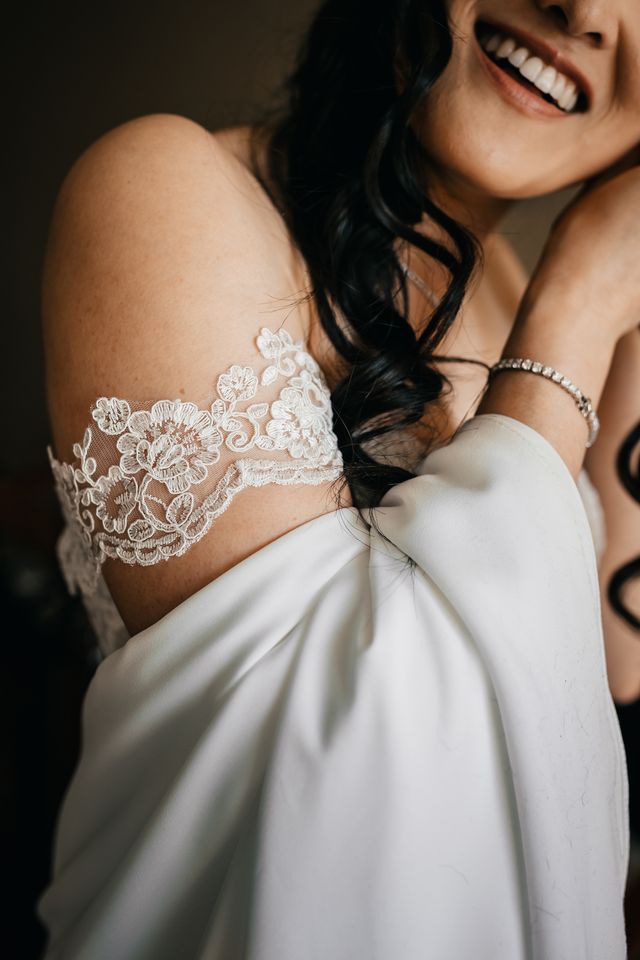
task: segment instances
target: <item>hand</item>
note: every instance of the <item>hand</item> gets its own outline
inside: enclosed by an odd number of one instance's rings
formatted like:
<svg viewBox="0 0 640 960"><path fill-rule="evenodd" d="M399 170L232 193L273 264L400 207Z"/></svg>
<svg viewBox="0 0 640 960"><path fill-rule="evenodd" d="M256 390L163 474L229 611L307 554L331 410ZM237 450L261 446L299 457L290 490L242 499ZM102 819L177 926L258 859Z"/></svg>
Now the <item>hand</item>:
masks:
<svg viewBox="0 0 640 960"><path fill-rule="evenodd" d="M640 259L640 144L635 147L609 167L586 182L581 191L555 219L539 261L533 273L521 307L525 313L542 296L560 303L567 321L579 325L582 318L587 324L603 324L603 336L611 335L615 342L640 324L640 276L638 270Z"/></svg>

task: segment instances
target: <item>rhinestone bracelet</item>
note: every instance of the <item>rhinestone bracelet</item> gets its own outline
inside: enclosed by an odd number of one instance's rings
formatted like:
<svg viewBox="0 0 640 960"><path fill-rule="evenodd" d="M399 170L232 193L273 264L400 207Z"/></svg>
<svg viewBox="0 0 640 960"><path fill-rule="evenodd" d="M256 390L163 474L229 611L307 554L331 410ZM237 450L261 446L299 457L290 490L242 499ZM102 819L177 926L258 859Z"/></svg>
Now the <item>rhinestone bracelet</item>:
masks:
<svg viewBox="0 0 640 960"><path fill-rule="evenodd" d="M557 383L573 396L580 412L586 420L589 426L589 437L585 447L590 447L596 440L600 426L599 420L596 412L592 405L590 398L586 397L578 387L567 377L552 367L530 359L516 358L509 358L501 360L490 368L489 379L502 370L521 370L538 374Z"/></svg>

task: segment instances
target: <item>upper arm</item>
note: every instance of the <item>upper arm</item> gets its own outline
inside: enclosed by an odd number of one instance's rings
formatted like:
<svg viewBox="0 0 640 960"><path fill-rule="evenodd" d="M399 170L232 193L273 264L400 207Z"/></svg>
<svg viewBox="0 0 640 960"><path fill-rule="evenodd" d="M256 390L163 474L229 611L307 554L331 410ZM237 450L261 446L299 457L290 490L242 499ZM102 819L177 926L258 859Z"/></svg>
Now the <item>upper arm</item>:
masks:
<svg viewBox="0 0 640 960"><path fill-rule="evenodd" d="M243 429L249 457L292 463L292 453L282 442L262 450L252 442L266 428L270 415L247 416L252 389L234 401L227 382L221 396L218 378L236 364L257 374L254 403L274 401L287 381L283 371L262 388L259 374L271 363L256 349L256 337L262 327L287 331L295 342L305 342L306 326L301 307L290 307L296 286L290 270L286 235L274 214L252 192L251 180L203 127L177 116L151 115L113 129L85 151L70 170L58 194L51 223L43 273L42 310L47 402L55 457L76 464L87 426L91 427L95 472L86 471L73 495L80 511L111 545L128 537L137 517L136 536L146 536L149 518L157 540L192 536L197 529L195 507L218 500L213 496L226 470L239 458L237 424ZM101 570L130 634L145 628L231 566L290 529L331 509L330 482L308 479L283 489L280 481L244 489L237 503L216 515L209 531L167 562L127 563L109 554ZM147 418L100 432L105 420L89 414L99 398L124 400ZM116 475L108 469L118 470L120 502L100 505ZM152 402L169 399L169 407L152 415ZM136 509L124 518L126 497L136 497ZM177 430L174 446L167 442L168 430ZM242 414L235 424L229 417L235 407ZM193 506L191 527L182 521ZM120 510L120 530L112 510ZM153 447L154 436L166 445ZM200 525L212 517L204 511Z"/></svg>

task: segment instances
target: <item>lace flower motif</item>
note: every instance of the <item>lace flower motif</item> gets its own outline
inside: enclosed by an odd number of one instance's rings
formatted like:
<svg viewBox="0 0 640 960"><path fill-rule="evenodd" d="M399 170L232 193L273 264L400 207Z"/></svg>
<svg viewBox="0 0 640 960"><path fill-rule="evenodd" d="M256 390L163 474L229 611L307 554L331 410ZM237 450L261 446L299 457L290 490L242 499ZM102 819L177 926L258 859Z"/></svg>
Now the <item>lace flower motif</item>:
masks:
<svg viewBox="0 0 640 960"><path fill-rule="evenodd" d="M343 461L332 426L331 398L324 376L314 358L284 330L273 331L263 326L255 342L262 357L270 362L258 377L253 367L234 364L217 378L215 399L207 410L189 401L161 399L149 408L133 411L126 398L98 397L90 412L96 427L87 426L82 443L73 445L76 461L72 464L57 461L48 445L47 450L66 525L57 551L70 592L77 586L88 596L96 589L101 563L107 556L145 565L180 555L201 537L242 488L267 484L320 483L340 476ZM210 468L220 460L222 446L236 453L287 451L288 460L246 456L233 461L206 496L197 489L209 478ZM116 440L111 459L120 458L99 475L93 429ZM260 387L274 384L280 377L286 381L273 402L254 401Z"/></svg>
<svg viewBox="0 0 640 960"><path fill-rule="evenodd" d="M221 432L212 422L211 414L200 410L191 402L162 400L153 404L151 411L138 411L129 415L124 432L118 437L117 448L123 455L120 461L120 469L124 475L133 475L143 469L148 475L165 484L171 493L177 494L204 480L208 472L207 467L220 459L219 447L223 439Z"/></svg>

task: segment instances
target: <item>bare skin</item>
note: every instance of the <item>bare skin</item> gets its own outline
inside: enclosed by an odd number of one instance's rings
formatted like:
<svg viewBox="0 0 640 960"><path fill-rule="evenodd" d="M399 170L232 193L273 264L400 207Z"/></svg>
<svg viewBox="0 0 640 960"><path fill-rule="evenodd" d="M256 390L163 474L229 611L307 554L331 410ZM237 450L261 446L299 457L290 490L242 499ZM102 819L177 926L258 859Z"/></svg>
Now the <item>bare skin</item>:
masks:
<svg viewBox="0 0 640 960"><path fill-rule="evenodd" d="M438 349L438 353L448 356L461 356L491 364L497 362L513 325L513 320L528 282L527 272L507 239L497 231L484 238L485 266L472 285L456 323ZM450 437L460 424L475 413L486 378L486 370L473 364L443 363L438 366L454 383L454 392L441 401L442 411L438 417L430 410L430 424L435 425L442 441ZM318 317L314 302L311 297L304 306L308 348L321 367L331 391L346 372L342 358L337 354ZM245 171L239 171L238 186L247 198L249 189L254 192L258 209L268 202L262 187L254 178L250 167L249 150L250 126L242 125L212 132L211 136L241 164ZM421 329L428 306L420 291L413 286L410 291L410 320L417 329ZM300 291L308 292L310 288L308 272L299 251L291 245L290 255L296 264ZM425 273L414 254L407 261L419 273ZM350 495L345 491L346 501L351 504ZM272 207L273 215L279 218L277 211Z"/></svg>
<svg viewBox="0 0 640 960"><path fill-rule="evenodd" d="M296 298L308 289L305 269L275 210L247 167L245 127L210 133L185 118L161 115L138 118L108 133L76 163L61 192L53 220L44 272L43 313L48 399L55 449L66 460L85 427L88 404L97 396L176 396L195 397L209 385L212 361L222 369L243 351L268 298ZM471 38L477 15L504 16L499 0L450 0L456 30L452 60L434 88L417 128L433 158L431 186L444 209L472 228L484 246L486 264L440 351L495 363L501 354L538 356L567 373L598 405L602 397L611 437L627 418L620 392L608 403L605 385L617 343L635 334L640 310L637 285L639 184L637 170L629 170L590 192L556 228L530 283L499 229L499 220L514 199L540 195L607 171L640 140L640 27L634 0L556 4L518 0L509 5L509 21L555 44L589 76L596 94L589 112L551 121L536 120L500 98L483 72ZM274 485L244 491L235 508L218 517L215 531L170 563L138 568L107 560L103 574L131 635L143 629L232 566L295 527L336 508L328 485L291 487L285 498ZM521 419L548 438L576 478L585 458L586 430L570 396L537 376L502 373L475 406L486 375L482 367L445 365L456 392L442 408L442 438L475 412L498 412ZM619 700L634 699L640 687L640 647L614 621L605 636L612 691ZM340 366L308 302L286 313L289 328L306 342L333 388ZM607 530L637 530L637 508L626 496L607 497ZM411 263L438 294L444 279L430 263ZM419 292L411 288L410 322L421 325L425 305ZM628 559L616 536L608 546L607 564ZM599 467L595 449L594 474L611 487L609 466ZM624 397L631 411L635 401L627 389ZM352 503L345 487L340 507Z"/></svg>
<svg viewBox="0 0 640 960"><path fill-rule="evenodd" d="M217 370L245 355L259 316L276 327L285 320L292 335L303 340L325 374L330 389L336 385L339 362L308 301L292 305L308 289L306 269L277 212L248 167L246 126L211 133L183 118L161 115L138 119L109 132L76 162L61 190L52 221L43 279L43 330L46 360L48 407L52 426L54 454L71 461L72 447L86 426L88 405L96 396L144 397L177 396L195 400L209 387L212 369ZM148 567L130 566L109 558L102 564L104 577L131 636L150 625L198 590L270 542L299 525L352 503L349 487L325 483L288 488L286 498L276 485L244 490L235 506L217 517L215 532L193 545L183 556ZM469 312L448 349L497 360L520 294L516 261L499 239L476 290L477 304L485 297L486 333L481 315ZM458 366L464 378L470 369L474 379L456 390L454 420L467 416L483 382L473 367ZM416 294L413 306L417 323L424 314L424 301ZM502 264L514 277L512 289L501 284Z"/></svg>

